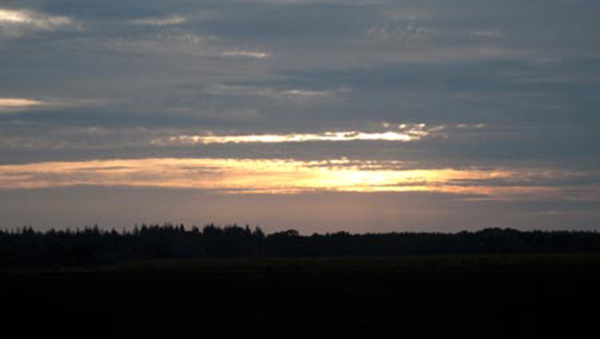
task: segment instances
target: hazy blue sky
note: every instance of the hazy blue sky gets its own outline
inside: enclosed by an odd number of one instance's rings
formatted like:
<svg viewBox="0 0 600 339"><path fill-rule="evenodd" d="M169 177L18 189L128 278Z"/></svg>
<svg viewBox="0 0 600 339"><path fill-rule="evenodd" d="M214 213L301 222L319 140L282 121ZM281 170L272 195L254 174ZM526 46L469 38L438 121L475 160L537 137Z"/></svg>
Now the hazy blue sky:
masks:
<svg viewBox="0 0 600 339"><path fill-rule="evenodd" d="M295 228L303 232L349 230L358 232L418 230L448 231L496 226L547 229L600 229L600 2L593 0L222 0L120 0L4 0L0 2L0 217L3 229L32 224L36 228L85 226L97 223L104 227L132 227L135 222L236 223L260 224L266 231Z"/></svg>

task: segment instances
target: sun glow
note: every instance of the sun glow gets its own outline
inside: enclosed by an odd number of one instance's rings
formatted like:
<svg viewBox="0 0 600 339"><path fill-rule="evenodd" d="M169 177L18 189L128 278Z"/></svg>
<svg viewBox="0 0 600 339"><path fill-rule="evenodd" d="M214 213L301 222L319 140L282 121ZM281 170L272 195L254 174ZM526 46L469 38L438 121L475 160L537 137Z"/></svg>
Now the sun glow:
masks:
<svg viewBox="0 0 600 339"><path fill-rule="evenodd" d="M10 113L19 112L32 109L41 107L47 105L47 103L43 101L23 98L0 98L0 113Z"/></svg>
<svg viewBox="0 0 600 339"><path fill-rule="evenodd" d="M44 102L36 100L27 99L19 98L0 98L0 109L3 108L15 108L24 107L39 106L44 104Z"/></svg>
<svg viewBox="0 0 600 339"><path fill-rule="evenodd" d="M104 160L73 162L51 162L0 166L0 189L24 189L86 185L99 186L150 187L208 190L229 193L261 193L284 194L327 191L348 192L438 192L493 195L497 192L504 194L538 192L545 187L502 187L486 186L486 180L509 180L516 174L510 171L499 170L495 171L472 169L406 169L401 161L353 161L346 159L338 159L319 161L307 161L272 159L168 159ZM465 180L471 181L469 185L460 184Z"/></svg>

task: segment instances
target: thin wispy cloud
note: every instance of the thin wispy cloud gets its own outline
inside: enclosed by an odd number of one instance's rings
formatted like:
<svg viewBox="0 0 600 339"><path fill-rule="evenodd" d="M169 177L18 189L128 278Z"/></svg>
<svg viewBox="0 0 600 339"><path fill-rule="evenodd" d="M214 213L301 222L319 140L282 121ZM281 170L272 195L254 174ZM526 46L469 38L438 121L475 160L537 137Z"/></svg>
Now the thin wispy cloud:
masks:
<svg viewBox="0 0 600 339"><path fill-rule="evenodd" d="M248 59L265 60L273 57L273 52L256 49L230 49L227 40L222 37L211 34L202 34L181 30L168 30L158 33L146 34L134 37L118 35L114 36L80 37L62 42L66 46L83 50L107 50L112 52L130 54L149 54L153 56L167 56L172 55L230 59ZM137 25L156 26L169 26L177 24L168 24L172 18L165 21L151 19L144 24Z"/></svg>
<svg viewBox="0 0 600 339"><path fill-rule="evenodd" d="M231 143L235 144L254 143L292 143L315 142L340 142L363 141L376 141L407 142L416 141L426 137L432 132L424 126L419 124L410 126L404 124L399 131L370 132L352 131L330 131L319 133L301 133L279 134L234 135L185 135L173 136L166 139L158 139L152 142L157 145L170 145L217 144L222 144Z"/></svg>
<svg viewBox="0 0 600 339"><path fill-rule="evenodd" d="M468 33L472 37L482 39L493 39L502 37L502 35L501 31L497 30L475 30Z"/></svg>
<svg viewBox="0 0 600 339"><path fill-rule="evenodd" d="M308 100L315 99L321 99L328 98L351 92L351 89L347 88L343 88L327 90L321 90L301 88L285 88L263 87L258 87L234 85L225 85L222 84L211 86L204 90L204 93L215 95L248 96L253 96L264 97L274 99L304 99Z"/></svg>
<svg viewBox="0 0 600 339"><path fill-rule="evenodd" d="M11 109L17 109L33 107L44 105L45 103L44 101L31 99L21 98L0 98L0 111L6 109L10 110Z"/></svg>
<svg viewBox="0 0 600 339"><path fill-rule="evenodd" d="M125 36L91 37L84 37L71 40L64 42L65 46L82 50L101 50L119 53L134 54L149 54L154 56L169 55L180 55L205 56L218 55L217 47L219 43L219 38L212 35L205 35L188 33L170 32L154 34L134 38Z"/></svg>
<svg viewBox="0 0 600 339"><path fill-rule="evenodd" d="M463 28L441 28L420 23L413 21L400 20L398 21L389 21L383 24L371 27L366 30L365 35L368 41L379 44L398 45L406 47L409 46L427 46L431 48L436 48L443 47L447 45L455 46L467 46L471 43L477 43L490 42L504 37L500 29L486 29L466 30Z"/></svg>
<svg viewBox="0 0 600 339"><path fill-rule="evenodd" d="M174 15L173 16L161 17L146 18L138 19L134 19L129 21L130 23L135 25L158 26L173 26L182 24L187 23L188 19L182 16Z"/></svg>
<svg viewBox="0 0 600 339"><path fill-rule="evenodd" d="M69 99L53 98L43 99L21 98L0 98L0 113L14 113L23 112L36 109L55 109L72 107L94 107L102 104L106 101L102 99Z"/></svg>
<svg viewBox="0 0 600 339"><path fill-rule="evenodd" d="M410 124L406 123L398 124L384 122L380 124L380 131L363 131L357 130L335 131L327 131L316 133L291 133L239 134L216 134L211 131L196 135L183 134L153 139L151 143L155 145L166 146L208 144L276 144L321 142L342 143L364 141L398 142L402 143L415 142L430 138L434 138L446 140L458 136L464 136L466 132L481 130L489 126L482 124L428 125L424 123Z"/></svg>
<svg viewBox="0 0 600 339"><path fill-rule="evenodd" d="M401 43L412 43L437 38L447 37L448 33L439 29L422 25L418 25L413 23L397 22L388 22L386 24L369 28L366 32L366 37L371 40L377 42L385 42L387 43L395 41Z"/></svg>
<svg viewBox="0 0 600 339"><path fill-rule="evenodd" d="M19 10L0 8L0 37L14 38L28 33L32 33L42 31L51 31L65 29L81 29L82 25L78 22L67 16L53 15L43 13L28 9L19 9Z"/></svg>
<svg viewBox="0 0 600 339"><path fill-rule="evenodd" d="M225 50L219 53L221 56L228 57L255 58L253 59L267 59L273 56L273 52L254 50L232 49L234 50Z"/></svg>

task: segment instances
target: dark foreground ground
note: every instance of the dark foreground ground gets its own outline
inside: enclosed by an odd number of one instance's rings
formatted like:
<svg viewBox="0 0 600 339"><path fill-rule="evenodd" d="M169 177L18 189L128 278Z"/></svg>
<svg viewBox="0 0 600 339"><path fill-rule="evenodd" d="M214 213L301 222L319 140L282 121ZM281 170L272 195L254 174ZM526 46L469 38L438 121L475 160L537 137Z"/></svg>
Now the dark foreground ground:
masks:
<svg viewBox="0 0 600 339"><path fill-rule="evenodd" d="M392 333L395 337L418 338L572 338L595 337L600 320L600 255L579 255L528 255L371 258L207 260L142 262L98 269L13 270L0 272L4 320L25 319L34 327L41 326L48 331L84 324L88 334L120 326L176 336L177 331L193 329L196 337L204 333L275 334L281 337L341 337L356 336L369 337Z"/></svg>

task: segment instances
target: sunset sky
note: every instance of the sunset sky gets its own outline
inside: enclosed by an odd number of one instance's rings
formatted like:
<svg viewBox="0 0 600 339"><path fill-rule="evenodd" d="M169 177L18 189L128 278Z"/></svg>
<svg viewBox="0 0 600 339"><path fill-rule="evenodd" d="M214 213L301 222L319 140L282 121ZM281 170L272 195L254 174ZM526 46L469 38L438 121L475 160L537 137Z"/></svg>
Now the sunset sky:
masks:
<svg viewBox="0 0 600 339"><path fill-rule="evenodd" d="M496 226L523 229L600 229L600 1L592 0L174 0L2 0L0 8L0 228L7 229L29 225L39 229L91 226L131 228L137 223L248 224L272 231L294 228L303 233L321 232L456 231Z"/></svg>

